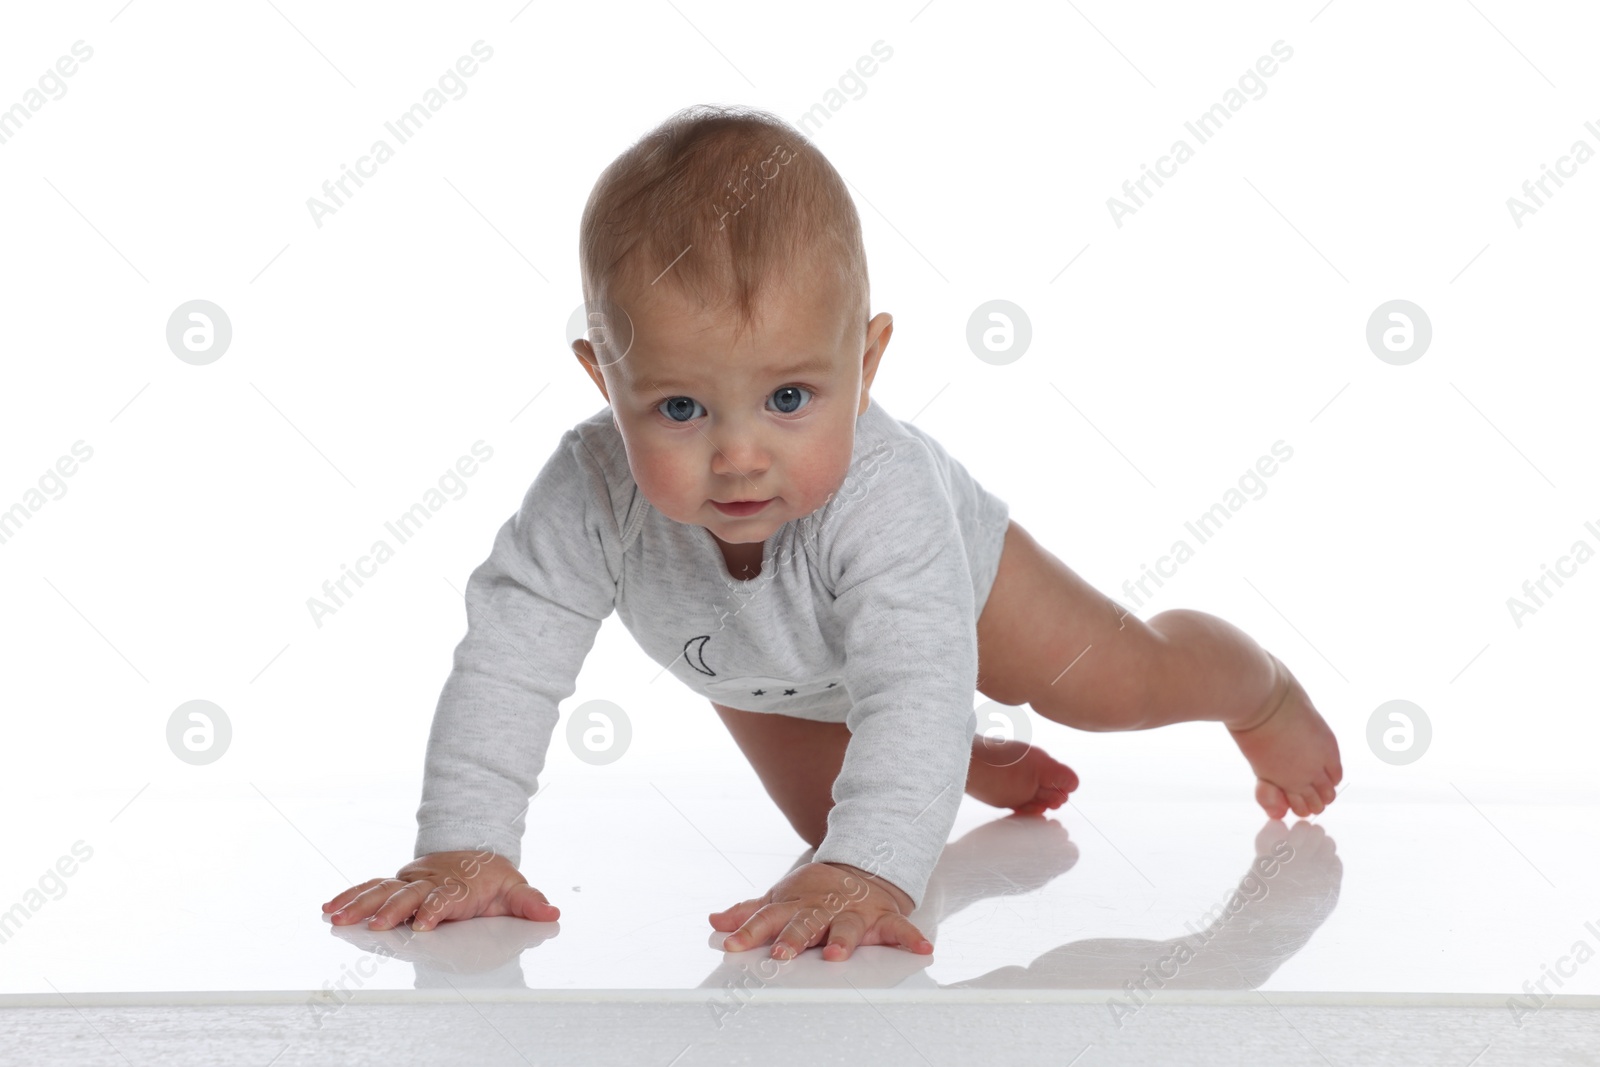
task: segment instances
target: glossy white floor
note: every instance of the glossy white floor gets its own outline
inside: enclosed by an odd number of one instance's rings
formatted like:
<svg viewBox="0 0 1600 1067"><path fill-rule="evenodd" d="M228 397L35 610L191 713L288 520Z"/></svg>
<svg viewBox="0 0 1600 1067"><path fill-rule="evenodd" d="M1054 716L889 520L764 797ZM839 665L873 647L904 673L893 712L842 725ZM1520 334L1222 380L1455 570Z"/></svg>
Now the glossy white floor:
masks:
<svg viewBox="0 0 1600 1067"><path fill-rule="evenodd" d="M26 1028L9 1012L12 1035L60 1031L91 1041L120 1005L205 1012L208 1005L278 1005L277 1051L314 1039L348 1006L350 1018L383 1002L448 1006L608 1002L617 1007L658 1002L680 1007L686 1045L711 1042L748 1005L825 1003L933 1011L924 1022L900 1021L909 1041L959 1006L1071 1005L1074 1032L1061 1035L1062 1063L1083 1046L1138 1048L1141 1023L1152 1041L1184 1010L1221 1006L1293 1028L1284 1011L1477 1008L1470 1041L1458 1022L1443 1022L1430 1048L1512 1049L1591 1025L1600 978L1600 856L1591 844L1600 804L1590 795L1412 781L1407 789L1351 783L1325 816L1291 825L1266 822L1242 792L1093 781L1051 817L1006 817L968 797L916 920L936 946L931 958L873 946L844 963L823 962L817 949L779 965L762 949L725 955L706 914L761 891L808 854L746 769L691 769L631 778L612 768L603 776L555 781L535 800L523 871L564 911L558 924L482 918L421 933L331 927L317 905L344 885L391 870L409 856L416 783L308 794L261 783L219 795L82 792L44 804L7 797L8 810L23 815L11 855L74 854L81 860L68 878L16 872L43 892L19 897L0 945L0 1005L33 1011ZM1268 878L1252 874L1253 859L1284 840L1294 852ZM1316 1046L1284 1029L1301 1052L1348 1038L1346 1025L1333 1021ZM888 1017L858 1021L882 1031Z"/></svg>
<svg viewBox="0 0 1600 1067"><path fill-rule="evenodd" d="M1406 797L1347 788L1330 811L1309 823L1268 823L1248 800L1097 783L1048 817L1009 817L968 797L916 918L937 949L930 958L883 948L862 949L846 966L824 962L816 950L783 966L767 986L911 989L1118 989L1195 930L1209 938L1165 988L1515 994L1583 940L1600 946L1600 852L1591 847L1596 805L1524 802L1485 790L1471 800L1448 785ZM321 989L329 981L367 990L462 986L514 989L718 989L766 956L760 951L724 955L706 914L758 893L809 854L754 782L686 774L632 778L608 772L602 785L558 781L535 799L522 870L563 910L557 924L501 919L449 924L424 934L330 926L317 905L343 885L391 871L409 855L416 787L314 796L257 787L203 799L147 791L121 813L106 793L81 794L28 821L26 839L58 848L80 838L94 854L21 924L13 908L0 992L14 994ZM1244 885L1245 907L1214 925L1206 918L1242 886L1255 856L1282 836L1295 853L1274 875ZM1576 966L1551 993L1600 994L1599 962Z"/></svg>

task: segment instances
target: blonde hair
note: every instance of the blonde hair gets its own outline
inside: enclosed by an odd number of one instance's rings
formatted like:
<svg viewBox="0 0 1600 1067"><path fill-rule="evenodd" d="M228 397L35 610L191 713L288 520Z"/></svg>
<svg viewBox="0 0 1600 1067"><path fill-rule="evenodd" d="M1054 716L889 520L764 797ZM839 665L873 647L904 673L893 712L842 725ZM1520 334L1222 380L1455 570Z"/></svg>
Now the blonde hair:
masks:
<svg viewBox="0 0 1600 1067"><path fill-rule="evenodd" d="M867 268L859 218L843 180L817 147L793 126L766 111L736 106L696 105L677 111L623 152L600 174L587 202L580 225L580 266L585 300L592 313L614 303L622 292L647 293L652 284L669 283L678 294L692 297L702 309L733 307L740 333L753 323L763 296L779 285L824 280L830 274L843 281L864 326L869 300Z"/></svg>

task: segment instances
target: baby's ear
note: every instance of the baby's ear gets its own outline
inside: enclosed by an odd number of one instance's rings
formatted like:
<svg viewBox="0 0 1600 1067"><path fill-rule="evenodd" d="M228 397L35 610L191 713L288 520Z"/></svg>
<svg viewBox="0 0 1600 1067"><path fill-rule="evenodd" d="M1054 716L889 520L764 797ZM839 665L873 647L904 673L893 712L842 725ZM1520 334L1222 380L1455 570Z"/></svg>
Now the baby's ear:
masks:
<svg viewBox="0 0 1600 1067"><path fill-rule="evenodd" d="M577 338L570 343L575 356L585 372L597 386L609 404L609 396L603 375L596 364L596 358L591 344L586 338Z"/></svg>

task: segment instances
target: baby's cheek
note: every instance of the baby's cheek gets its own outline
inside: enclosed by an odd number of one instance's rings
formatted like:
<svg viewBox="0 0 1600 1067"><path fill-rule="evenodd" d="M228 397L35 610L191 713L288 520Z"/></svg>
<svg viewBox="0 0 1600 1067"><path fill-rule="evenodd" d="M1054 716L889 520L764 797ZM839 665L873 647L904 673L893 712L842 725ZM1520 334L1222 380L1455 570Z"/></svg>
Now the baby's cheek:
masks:
<svg viewBox="0 0 1600 1067"><path fill-rule="evenodd" d="M693 510L699 502L695 497L699 485L692 473L685 470L682 463L668 455L646 453L635 457L631 466L635 480L644 496L659 510L671 517L678 518L676 513L686 510Z"/></svg>
<svg viewBox="0 0 1600 1067"><path fill-rule="evenodd" d="M813 510L823 505L830 496L840 490L848 473L850 456L848 452L836 453L819 451L803 459L795 469L792 481L799 489L805 506Z"/></svg>

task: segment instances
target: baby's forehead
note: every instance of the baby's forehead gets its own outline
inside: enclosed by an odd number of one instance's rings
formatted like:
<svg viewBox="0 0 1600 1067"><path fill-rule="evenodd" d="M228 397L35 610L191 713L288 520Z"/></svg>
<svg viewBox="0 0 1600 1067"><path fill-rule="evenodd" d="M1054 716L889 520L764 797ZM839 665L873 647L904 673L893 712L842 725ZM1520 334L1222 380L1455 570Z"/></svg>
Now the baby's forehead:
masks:
<svg viewBox="0 0 1600 1067"><path fill-rule="evenodd" d="M819 348L808 351L803 349L764 349L758 348L731 353L683 350L679 348L663 352L651 350L636 351L620 364L626 368L624 378L635 392L651 395L672 389L713 388L725 383L737 384L748 380L784 382L803 377L835 374L848 364L841 350Z"/></svg>
<svg viewBox="0 0 1600 1067"><path fill-rule="evenodd" d="M691 360L708 347L783 355L798 350L815 353L820 347L833 348L845 334L840 302L808 287L786 287L766 293L746 316L730 301L710 307L682 297L656 297L617 304L618 319L625 320L633 349L659 361Z"/></svg>
<svg viewBox="0 0 1600 1067"><path fill-rule="evenodd" d="M748 331L766 328L799 318L815 318L819 311L834 309L838 303L837 285L813 278L769 279L746 298L747 314L742 311L739 300L733 293L691 294L662 283L623 293L617 303L631 315L646 322L672 322L679 328L712 329L743 324Z"/></svg>

